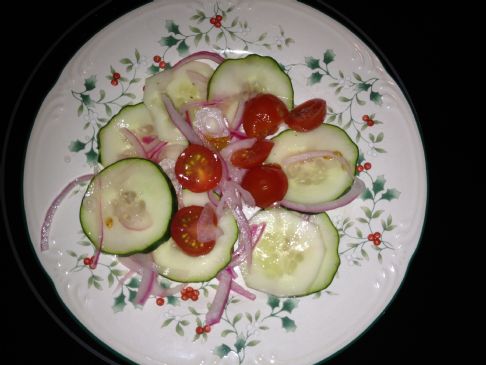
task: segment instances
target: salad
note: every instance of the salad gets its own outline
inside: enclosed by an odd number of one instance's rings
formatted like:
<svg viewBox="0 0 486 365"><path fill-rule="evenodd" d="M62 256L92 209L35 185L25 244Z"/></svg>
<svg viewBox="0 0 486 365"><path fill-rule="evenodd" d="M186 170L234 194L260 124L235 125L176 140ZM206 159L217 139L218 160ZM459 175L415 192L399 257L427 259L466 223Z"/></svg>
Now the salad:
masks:
<svg viewBox="0 0 486 365"><path fill-rule="evenodd" d="M184 289L188 283L208 281L217 277L218 288L206 315L205 329L219 322L231 291L254 301L252 289L283 297L307 295L325 289L332 281L340 263L338 252L339 236L326 211L348 204L361 194L365 184L354 175L359 149L342 128L323 123L326 113L326 101L315 98L295 106L291 80L273 58L254 54L238 59L226 59L213 52L197 52L181 60L172 67L150 77L145 80L143 102L123 107L98 133L100 169L96 173L83 175L70 182L51 204L41 229L41 250L48 250L50 227L57 208L70 190L80 183L89 181L79 212L82 229L96 249L95 255L84 262L95 270L101 253L118 255L118 260L132 272L142 275L135 303L142 305L151 297L162 298ZM158 275L182 284L166 290L156 284ZM246 288L236 283L237 271L241 272Z"/></svg>

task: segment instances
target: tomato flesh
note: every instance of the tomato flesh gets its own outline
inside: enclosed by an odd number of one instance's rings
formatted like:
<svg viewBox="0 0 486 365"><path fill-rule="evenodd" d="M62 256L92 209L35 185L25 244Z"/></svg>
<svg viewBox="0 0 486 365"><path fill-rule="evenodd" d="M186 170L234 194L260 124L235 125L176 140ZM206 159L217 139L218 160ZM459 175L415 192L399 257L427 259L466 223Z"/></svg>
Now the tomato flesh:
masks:
<svg viewBox="0 0 486 365"><path fill-rule="evenodd" d="M248 169L257 166L261 164L266 160L270 153L273 147L274 143L270 141L266 140L257 140L254 145L250 148L241 149L234 152L231 157L231 162L234 166Z"/></svg>
<svg viewBox="0 0 486 365"><path fill-rule="evenodd" d="M274 203L283 199L288 189L288 181L287 177L279 165L273 164L267 164L254 167L248 170L241 183L242 187L250 192L255 200L257 206L264 208L268 207Z"/></svg>
<svg viewBox="0 0 486 365"><path fill-rule="evenodd" d="M286 124L292 129L299 132L306 132L314 129L318 127L324 121L326 113L326 101L322 99L311 99L294 108L289 114L286 120Z"/></svg>
<svg viewBox="0 0 486 365"><path fill-rule="evenodd" d="M289 112L285 104L277 97L271 94L260 94L246 101L242 118L243 122L243 127L246 133L250 137L255 137L259 139L262 139L277 132L280 125L287 117Z"/></svg>
<svg viewBox="0 0 486 365"><path fill-rule="evenodd" d="M182 208L173 216L171 223L171 236L180 249L190 256L200 256L208 253L215 247L215 241L201 242L197 240L197 224L200 216L203 210L203 207L194 205ZM216 218L214 215L214 222L216 225Z"/></svg>
<svg viewBox="0 0 486 365"><path fill-rule="evenodd" d="M177 179L184 189L185 188L193 192L203 192L208 191L216 187L221 179L222 175L222 164L218 156L207 148L203 146L191 144L181 153L176 162L175 168L175 172Z"/></svg>

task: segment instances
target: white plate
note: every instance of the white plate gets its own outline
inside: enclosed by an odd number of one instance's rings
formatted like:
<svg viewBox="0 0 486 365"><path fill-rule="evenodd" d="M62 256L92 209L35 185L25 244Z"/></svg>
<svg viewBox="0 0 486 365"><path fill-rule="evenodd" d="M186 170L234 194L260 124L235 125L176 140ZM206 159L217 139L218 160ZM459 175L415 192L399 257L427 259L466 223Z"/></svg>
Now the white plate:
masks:
<svg viewBox="0 0 486 365"><path fill-rule="evenodd" d="M213 327L209 335L195 338L195 328L216 290L204 283L198 302L183 302L178 295L159 308L151 299L141 311L129 303L130 293L136 292L136 279L115 290L124 270L112 256L102 256L100 266L92 273L82 262L83 255L91 255L94 251L80 231L78 213L82 189L71 195L60 207L51 234L50 250L41 253L39 245L35 244L35 251L67 307L86 328L108 346L128 359L145 364L239 364L310 364L328 357L358 337L383 311L401 284L410 259L417 246L423 225L427 190L423 147L412 111L401 91L377 58L361 40L330 17L295 1L177 1L153 2L129 13L99 32L74 56L45 100L36 119L28 147L24 180L25 207L30 236L33 242L39 242L39 232L47 207L66 183L75 177L93 170L92 163L96 158L96 132L121 106L141 100L143 79L158 69L152 58L160 54L166 63L174 64L186 52L217 49L232 56L253 52L273 56L286 68L294 83L296 104L315 96L326 99L330 107L327 122L344 127L359 146L364 158L372 167L360 174L368 188L364 196L346 207L330 212L330 216L343 235L339 247L342 263L337 276L331 286L320 294L298 299L278 299L259 294L254 302L234 296L227 308L223 322ZM378 247L367 239L368 233L382 232L382 241ZM224 16L220 28L212 27L209 19L217 14ZM123 77L115 87L108 79L115 69ZM375 122L369 127L361 118L368 114Z"/></svg>

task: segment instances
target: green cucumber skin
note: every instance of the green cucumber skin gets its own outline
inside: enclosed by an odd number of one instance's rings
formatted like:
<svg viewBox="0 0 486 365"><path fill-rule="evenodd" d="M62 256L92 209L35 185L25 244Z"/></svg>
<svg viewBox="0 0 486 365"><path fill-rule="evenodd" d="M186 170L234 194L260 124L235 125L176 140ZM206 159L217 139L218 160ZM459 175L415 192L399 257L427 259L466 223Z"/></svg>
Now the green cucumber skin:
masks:
<svg viewBox="0 0 486 365"><path fill-rule="evenodd" d="M121 160L114 163L115 164L121 161L128 160L141 160L149 162L158 167L167 183L168 186L171 193L172 201L172 207L171 205L172 212L168 224L168 228L163 236L151 243L146 247L140 250L135 250L128 252L124 253L112 252L107 250L102 247L101 252L120 256L128 256L139 253L150 253L162 244L166 242L171 236L170 231L170 227L173 217L175 213L178 209L178 204L177 195L171 181L160 166L156 164L149 160L141 158L135 157ZM88 229L86 228L82 218L82 210L83 204L81 204L79 210L79 218L81 225L82 230L85 235L96 249L98 248L91 239L88 234ZM94 178L88 183L88 187Z"/></svg>
<svg viewBox="0 0 486 365"><path fill-rule="evenodd" d="M211 94L211 88L212 82L214 77L217 76L217 72L218 68L229 63L239 62L244 61L251 61L254 59L266 60L270 61L274 63L276 68L280 70L284 76L288 79L289 87L291 94L291 98L288 106L291 110L294 106L294 91L291 79L288 74L284 71L278 62L273 58L269 56L263 56L256 54L251 54L243 58L235 59L227 59L220 64L216 69L212 75L208 83L208 87L207 91L208 99Z"/></svg>

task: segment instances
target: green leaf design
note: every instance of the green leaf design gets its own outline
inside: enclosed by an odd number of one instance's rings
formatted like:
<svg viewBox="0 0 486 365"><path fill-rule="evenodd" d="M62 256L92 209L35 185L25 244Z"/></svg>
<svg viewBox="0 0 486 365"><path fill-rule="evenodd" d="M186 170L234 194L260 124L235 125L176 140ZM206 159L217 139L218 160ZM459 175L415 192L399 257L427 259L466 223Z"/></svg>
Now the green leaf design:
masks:
<svg viewBox="0 0 486 365"><path fill-rule="evenodd" d="M210 38L208 34L206 34L205 37L205 42L208 46L210 42Z"/></svg>
<svg viewBox="0 0 486 365"><path fill-rule="evenodd" d="M114 299L114 303L112 307L113 311L116 313L121 311L125 308L126 304L125 300L125 296L123 292L121 292L119 296L118 296Z"/></svg>
<svg viewBox="0 0 486 365"><path fill-rule="evenodd" d="M162 37L160 41L159 42L160 45L163 46L171 47L178 43L179 41L178 39L172 36L167 36L169 37Z"/></svg>
<svg viewBox="0 0 486 365"><path fill-rule="evenodd" d="M183 56L187 54L189 49L189 48L184 39L182 42L181 41L177 47L177 50L180 56Z"/></svg>
<svg viewBox="0 0 486 365"><path fill-rule="evenodd" d="M394 188L390 189L389 189L384 193L382 194L381 199L384 199L390 201L394 199L398 199L401 193L401 192Z"/></svg>
<svg viewBox="0 0 486 365"><path fill-rule="evenodd" d="M84 105L82 102L78 108L77 113L78 117L82 115L84 111Z"/></svg>
<svg viewBox="0 0 486 365"><path fill-rule="evenodd" d="M355 227L356 234L358 238L363 238L363 234L361 230L357 227Z"/></svg>
<svg viewBox="0 0 486 365"><path fill-rule="evenodd" d="M267 330L270 328L267 326L259 326L258 328L261 330Z"/></svg>
<svg viewBox="0 0 486 365"><path fill-rule="evenodd" d="M161 327L162 328L166 327L167 326L174 321L174 318L168 318L170 319L166 319L163 323Z"/></svg>
<svg viewBox="0 0 486 365"><path fill-rule="evenodd" d="M237 352L238 353L245 347L246 343L245 339L241 337L239 337L236 341L234 345Z"/></svg>
<svg viewBox="0 0 486 365"><path fill-rule="evenodd" d="M138 288L140 283L138 279L136 278L131 278L131 279L126 285L127 287L132 288Z"/></svg>
<svg viewBox="0 0 486 365"><path fill-rule="evenodd" d="M174 305L172 306L179 305L179 299L177 297L173 296L168 296L167 299L167 303L170 305Z"/></svg>
<svg viewBox="0 0 486 365"><path fill-rule="evenodd" d="M159 67L155 65L151 65L147 70L147 73L152 74L152 75L158 73L160 71Z"/></svg>
<svg viewBox="0 0 486 365"><path fill-rule="evenodd" d="M222 337L225 337L230 334L234 332L233 330L227 329L221 332L221 334Z"/></svg>
<svg viewBox="0 0 486 365"><path fill-rule="evenodd" d="M194 307L190 306L189 305L188 310L194 315L198 315L201 314L197 312L197 311Z"/></svg>
<svg viewBox="0 0 486 365"><path fill-rule="evenodd" d="M114 282L114 277L112 273L111 272L108 276L108 286L111 288L113 286Z"/></svg>
<svg viewBox="0 0 486 365"><path fill-rule="evenodd" d="M360 92L364 91L368 91L368 90L371 86L372 85L367 83L361 82L363 83L359 83L356 87L357 91Z"/></svg>
<svg viewBox="0 0 486 365"><path fill-rule="evenodd" d="M321 66L319 64L319 60L313 57L306 57L305 60L306 65L311 69L317 69Z"/></svg>
<svg viewBox="0 0 486 365"><path fill-rule="evenodd" d="M101 101L105 98L106 94L106 93L102 88L99 92L99 96L100 94L98 101L99 102Z"/></svg>
<svg viewBox="0 0 486 365"><path fill-rule="evenodd" d="M378 92L371 91L370 94L370 100L374 102L376 104L381 106L382 104L382 95Z"/></svg>
<svg viewBox="0 0 486 365"><path fill-rule="evenodd" d="M133 63L130 59L126 58L124 58L120 60L120 63L123 64L128 65L132 65Z"/></svg>
<svg viewBox="0 0 486 365"><path fill-rule="evenodd" d="M360 75L354 72L353 73L353 77L358 81L362 81L362 79Z"/></svg>
<svg viewBox="0 0 486 365"><path fill-rule="evenodd" d="M366 188L362 194L361 195L361 199L364 200L373 200L374 197L372 192L371 192L369 188Z"/></svg>
<svg viewBox="0 0 486 365"><path fill-rule="evenodd" d="M176 333L181 336L184 336L184 330L181 325L180 323L177 323L176 327L175 330L176 328Z"/></svg>
<svg viewBox="0 0 486 365"><path fill-rule="evenodd" d="M358 104L362 106L366 104L366 102L360 99L359 98L356 94L356 100Z"/></svg>
<svg viewBox="0 0 486 365"><path fill-rule="evenodd" d="M251 324L253 320L253 319L252 315L250 313L246 312L245 315L247 319Z"/></svg>
<svg viewBox="0 0 486 365"><path fill-rule="evenodd" d="M82 101L83 104L87 106L92 106L93 104L93 103L90 96L86 94L80 94Z"/></svg>
<svg viewBox="0 0 486 365"><path fill-rule="evenodd" d="M197 34L194 39L194 43L196 47L198 46L200 41L202 38L202 34Z"/></svg>
<svg viewBox="0 0 486 365"><path fill-rule="evenodd" d="M137 295L137 290L128 289L129 294L128 301L132 303L136 308L137 306L135 302L135 299Z"/></svg>
<svg viewBox="0 0 486 365"><path fill-rule="evenodd" d="M362 209L364 213L367 218L371 219L372 213L370 209L370 208L364 206L360 208Z"/></svg>
<svg viewBox="0 0 486 365"><path fill-rule="evenodd" d="M289 299L291 298L284 300L282 307L282 311L286 311L289 313L291 313L293 309L294 309L297 307L298 301L294 299Z"/></svg>
<svg viewBox="0 0 486 365"><path fill-rule="evenodd" d="M384 190L384 186L386 182L384 175L379 175L373 183L373 192L376 194L381 191Z"/></svg>
<svg viewBox="0 0 486 365"><path fill-rule="evenodd" d="M140 62L140 54L138 50L139 49L135 49L135 56L137 63Z"/></svg>
<svg viewBox="0 0 486 365"><path fill-rule="evenodd" d="M218 33L215 39L215 42L218 42L224 35L224 34L222 31Z"/></svg>
<svg viewBox="0 0 486 365"><path fill-rule="evenodd" d="M136 97L136 95L132 93L126 93L123 95L132 99L135 99Z"/></svg>
<svg viewBox="0 0 486 365"><path fill-rule="evenodd" d="M336 115L334 114L335 115L330 115L327 120L326 123L331 123L336 119Z"/></svg>
<svg viewBox="0 0 486 365"><path fill-rule="evenodd" d="M73 251L71 250L67 250L66 253L71 256L76 258L77 256L77 254Z"/></svg>
<svg viewBox="0 0 486 365"><path fill-rule="evenodd" d="M378 210L374 212L372 216L373 219L377 218L385 211L383 210Z"/></svg>
<svg viewBox="0 0 486 365"><path fill-rule="evenodd" d="M375 147L374 150L379 153L386 153L386 150L382 148Z"/></svg>
<svg viewBox="0 0 486 365"><path fill-rule="evenodd" d="M68 147L71 152L78 152L84 149L86 145L86 143L79 141L81 140L75 140L77 141L72 141Z"/></svg>
<svg viewBox="0 0 486 365"><path fill-rule="evenodd" d="M282 327L288 332L294 332L296 329L297 328L294 321L288 317L287 316L282 318L281 317Z"/></svg>
<svg viewBox="0 0 486 365"><path fill-rule="evenodd" d="M166 28L169 33L171 32L175 34L181 34L179 28L179 26L172 20L166 20L165 26Z"/></svg>
<svg viewBox="0 0 486 365"><path fill-rule="evenodd" d="M123 275L125 272L121 270L117 269L114 269L110 272L114 275L118 277L119 276ZM118 263L115 261L114 262L115 265L111 264L110 265L110 266L114 266ZM133 278L132 279L133 281ZM138 284L138 281L137 282ZM137 286L138 288L138 285Z"/></svg>
<svg viewBox="0 0 486 365"><path fill-rule="evenodd" d="M238 17L236 17L232 22L230 26L231 27L233 27L237 25L238 21ZM266 33L264 33L257 39L260 41L262 40L266 37Z"/></svg>
<svg viewBox="0 0 486 365"><path fill-rule="evenodd" d="M96 165L97 163L98 155L94 150L92 147L87 153L85 153L86 158L88 163L91 165Z"/></svg>
<svg viewBox="0 0 486 365"><path fill-rule="evenodd" d="M194 33L201 33L201 30L198 28L193 26L189 26L189 29Z"/></svg>
<svg viewBox="0 0 486 365"><path fill-rule="evenodd" d="M107 116L111 116L112 115L112 111L111 107L107 104L104 104L105 108L105 113L106 111Z"/></svg>
<svg viewBox="0 0 486 365"><path fill-rule="evenodd" d="M320 82L323 76L324 75L316 71L309 76L307 80L307 85L313 85Z"/></svg>
<svg viewBox="0 0 486 365"><path fill-rule="evenodd" d="M348 102L352 100L348 98L343 96L341 96L337 99L342 102Z"/></svg>
<svg viewBox="0 0 486 365"><path fill-rule="evenodd" d="M335 58L335 54L333 50L329 49L327 50L326 50L323 57L323 61L326 65L332 62Z"/></svg>
<svg viewBox="0 0 486 365"><path fill-rule="evenodd" d="M249 341L247 344L247 346L255 346L257 345L262 341L258 340L251 340L253 341Z"/></svg>
<svg viewBox="0 0 486 365"><path fill-rule="evenodd" d="M280 305L280 299L277 297L270 295L269 294L267 301L267 305L269 305L270 306L272 310L276 308Z"/></svg>
<svg viewBox="0 0 486 365"><path fill-rule="evenodd" d="M187 320L181 320L179 323L183 326L187 326L191 323Z"/></svg>
<svg viewBox="0 0 486 365"><path fill-rule="evenodd" d="M255 317L255 321L258 321L259 317L260 319L261 314L260 310L257 310L257 311L254 316Z"/></svg>
<svg viewBox="0 0 486 365"><path fill-rule="evenodd" d="M289 37L290 38L286 38L285 41L285 45L288 47L290 44L295 43L294 39L293 39Z"/></svg>
<svg viewBox="0 0 486 365"><path fill-rule="evenodd" d="M89 78L85 79L84 84L86 91L88 91L93 90L96 86L96 75L91 75Z"/></svg>
<svg viewBox="0 0 486 365"><path fill-rule="evenodd" d="M384 137L384 133L382 132L380 132L376 137L376 138L375 142L377 143L382 141Z"/></svg>
<svg viewBox="0 0 486 365"><path fill-rule="evenodd" d="M234 327L236 323L241 320L242 316L242 314L240 313L236 315L235 316L232 322L232 324Z"/></svg>
<svg viewBox="0 0 486 365"><path fill-rule="evenodd" d="M226 356L231 350L231 348L225 344L222 344L214 349L213 352L214 354L220 358L222 358Z"/></svg>
<svg viewBox="0 0 486 365"><path fill-rule="evenodd" d="M379 263L382 264L383 260L382 254L380 253L378 253L377 258Z"/></svg>
<svg viewBox="0 0 486 365"><path fill-rule="evenodd" d="M102 290L102 286L100 285L98 281L93 281L93 285L96 289L101 290Z"/></svg>

